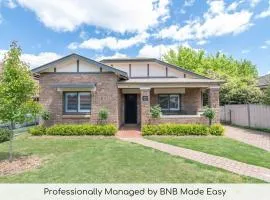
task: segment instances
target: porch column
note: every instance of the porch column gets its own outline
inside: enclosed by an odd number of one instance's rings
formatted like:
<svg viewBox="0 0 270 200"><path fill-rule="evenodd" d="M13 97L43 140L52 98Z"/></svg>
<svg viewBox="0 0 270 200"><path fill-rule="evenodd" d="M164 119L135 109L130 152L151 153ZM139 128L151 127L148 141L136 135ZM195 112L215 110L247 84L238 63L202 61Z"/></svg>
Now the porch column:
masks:
<svg viewBox="0 0 270 200"><path fill-rule="evenodd" d="M140 88L141 94L141 126L148 124L150 119L150 88Z"/></svg>
<svg viewBox="0 0 270 200"><path fill-rule="evenodd" d="M220 123L220 113L219 96L219 87L210 87L209 90L209 106L214 109L216 113L215 117L213 121L213 123Z"/></svg>

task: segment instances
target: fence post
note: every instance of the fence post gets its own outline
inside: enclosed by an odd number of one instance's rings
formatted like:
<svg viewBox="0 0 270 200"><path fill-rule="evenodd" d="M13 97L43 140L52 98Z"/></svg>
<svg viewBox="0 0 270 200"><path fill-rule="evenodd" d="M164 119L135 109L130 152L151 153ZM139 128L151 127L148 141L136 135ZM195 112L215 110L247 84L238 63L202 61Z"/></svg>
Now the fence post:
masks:
<svg viewBox="0 0 270 200"><path fill-rule="evenodd" d="M251 124L250 113L250 105L248 102L247 106L248 118L248 126L250 129Z"/></svg>
<svg viewBox="0 0 270 200"><path fill-rule="evenodd" d="M229 114L230 122L229 120L230 124L232 124L231 113L232 112L230 108L229 110Z"/></svg>

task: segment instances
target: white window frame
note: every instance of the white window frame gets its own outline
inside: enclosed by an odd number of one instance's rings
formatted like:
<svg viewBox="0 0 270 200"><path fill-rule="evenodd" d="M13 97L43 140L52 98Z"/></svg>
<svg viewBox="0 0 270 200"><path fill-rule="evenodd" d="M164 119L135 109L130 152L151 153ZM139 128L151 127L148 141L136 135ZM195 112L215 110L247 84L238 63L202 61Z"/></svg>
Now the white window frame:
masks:
<svg viewBox="0 0 270 200"><path fill-rule="evenodd" d="M180 102L180 95L169 95L169 102L171 99L171 97L177 97L177 106L178 104L177 108L171 108L171 103L169 103L169 110L177 111L180 110L180 104L179 106Z"/></svg>
<svg viewBox="0 0 270 200"><path fill-rule="evenodd" d="M160 96L159 94L159 98L161 96L168 96L169 98L168 107L167 109L161 108L163 111L180 111L180 101L181 95L177 94L161 94ZM178 104L177 108L171 108L170 103L171 97L177 97L177 104Z"/></svg>
<svg viewBox="0 0 270 200"><path fill-rule="evenodd" d="M63 96L64 96L64 104L65 102L64 109L64 113L75 114L86 113L90 113L91 111L91 92L65 92ZM90 108L89 110L84 109L80 109L80 96L83 95L87 95L85 94L90 95ZM68 110L68 100L67 96L69 95L72 94L77 96L77 110Z"/></svg>
<svg viewBox="0 0 270 200"><path fill-rule="evenodd" d="M75 94L77 97L78 93L74 92L67 92L67 94L66 92L64 96L65 100L65 112L68 113L77 113L77 110L68 110L68 100L67 96L71 94ZM77 101L77 105L78 107L78 103ZM78 100L78 97L77 98Z"/></svg>
<svg viewBox="0 0 270 200"><path fill-rule="evenodd" d="M87 113L91 111L91 102L90 103L90 108L86 110L87 109L81 109L80 106L81 106L80 103L80 99L81 95L89 95L90 99L90 102L91 100L91 93L87 92L78 92L78 112Z"/></svg>

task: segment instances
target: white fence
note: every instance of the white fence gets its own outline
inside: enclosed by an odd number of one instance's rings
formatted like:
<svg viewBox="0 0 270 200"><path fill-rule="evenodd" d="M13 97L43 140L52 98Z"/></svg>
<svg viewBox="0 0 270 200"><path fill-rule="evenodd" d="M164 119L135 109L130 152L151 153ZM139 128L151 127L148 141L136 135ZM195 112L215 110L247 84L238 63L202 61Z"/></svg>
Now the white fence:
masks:
<svg viewBox="0 0 270 200"><path fill-rule="evenodd" d="M229 105L221 106L220 109L220 118L222 122L230 123L233 124L243 126L258 128L270 128L270 106L265 105L251 104L245 104L241 105Z"/></svg>

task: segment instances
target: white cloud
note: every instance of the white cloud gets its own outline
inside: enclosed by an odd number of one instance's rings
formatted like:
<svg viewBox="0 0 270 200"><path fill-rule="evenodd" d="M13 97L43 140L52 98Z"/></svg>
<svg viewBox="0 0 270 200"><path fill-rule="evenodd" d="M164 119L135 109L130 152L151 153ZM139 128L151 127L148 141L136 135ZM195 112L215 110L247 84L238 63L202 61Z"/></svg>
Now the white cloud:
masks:
<svg viewBox="0 0 270 200"><path fill-rule="evenodd" d="M81 31L79 35L80 38L86 40L88 37L88 33L85 31Z"/></svg>
<svg viewBox="0 0 270 200"><path fill-rule="evenodd" d="M31 67L29 68L34 68L42 65L57 59L61 57L61 55L51 52L42 52L36 55L34 54L23 54L21 55L21 59ZM3 60L4 56L7 52L7 50L0 50L0 63Z"/></svg>
<svg viewBox="0 0 270 200"><path fill-rule="evenodd" d="M195 1L196 0L185 0L184 5L185 7L189 7L194 5Z"/></svg>
<svg viewBox="0 0 270 200"><path fill-rule="evenodd" d="M116 52L114 55L110 56L97 55L95 59L95 60L99 61L103 59L118 58L125 58L129 57L125 54L121 54L123 53Z"/></svg>
<svg viewBox="0 0 270 200"><path fill-rule="evenodd" d="M3 21L3 19L1 13L0 14L0 25Z"/></svg>
<svg viewBox="0 0 270 200"><path fill-rule="evenodd" d="M267 45L263 45L259 48L263 49L267 49L269 47Z"/></svg>
<svg viewBox="0 0 270 200"><path fill-rule="evenodd" d="M262 0L249 0L252 7L254 7Z"/></svg>
<svg viewBox="0 0 270 200"><path fill-rule="evenodd" d="M249 49L245 49L240 52L243 54L247 54L251 51Z"/></svg>
<svg viewBox="0 0 270 200"><path fill-rule="evenodd" d="M267 9L263 11L259 14L254 17L259 18L263 18L270 17L270 2L269 0L269 5L268 9Z"/></svg>
<svg viewBox="0 0 270 200"><path fill-rule="evenodd" d="M1 5L2 4L7 7L11 9L18 7L17 6L14 0L0 0L0 7Z"/></svg>
<svg viewBox="0 0 270 200"><path fill-rule="evenodd" d="M265 41L265 45L266 44L270 46L270 40L266 40L268 41Z"/></svg>
<svg viewBox="0 0 270 200"><path fill-rule="evenodd" d="M91 38L79 44L74 42L69 44L68 48L70 49L74 49L81 48L86 49L101 50L105 48L110 48L108 49L116 50L125 49L130 47L141 43L145 43L147 39L149 36L149 34L145 32L143 32L127 39L119 39L115 37L108 37L99 39L95 38Z"/></svg>
<svg viewBox="0 0 270 200"><path fill-rule="evenodd" d="M268 49L270 46L270 40L266 40L262 46L259 47L262 49Z"/></svg>
<svg viewBox="0 0 270 200"><path fill-rule="evenodd" d="M208 43L208 41L206 40L201 40L196 43L198 45L203 45Z"/></svg>
<svg viewBox="0 0 270 200"><path fill-rule="evenodd" d="M17 0L18 4L35 12L41 22L45 24L45 26L53 29L57 31L73 31L79 26L85 24L104 28L118 32L127 32L143 31L165 20L169 17L169 0L145 0L142 2L138 2L138 0L99 0L95 1L85 0L69 0L61 1L57 0L53 1L35 0Z"/></svg>
<svg viewBox="0 0 270 200"><path fill-rule="evenodd" d="M209 7L208 11L204 14L202 18L198 18L194 20L187 21L185 25L181 26L177 25L172 25L169 27L165 28L159 32L158 37L163 38L168 38L173 39L178 41L195 40L201 40L206 39L210 37L216 36L220 36L228 34L237 34L242 32L248 29L252 25L251 22L252 13L250 11L244 10L236 12L232 12L228 10L223 1L208 1Z"/></svg>
<svg viewBox="0 0 270 200"><path fill-rule="evenodd" d="M190 47L188 43L184 43L180 45L179 44L165 45L162 44L160 45L153 46L148 44L142 47L139 52L138 55L138 57L148 57L159 58L167 52L172 49L173 50L178 50L176 49L180 46Z"/></svg>

